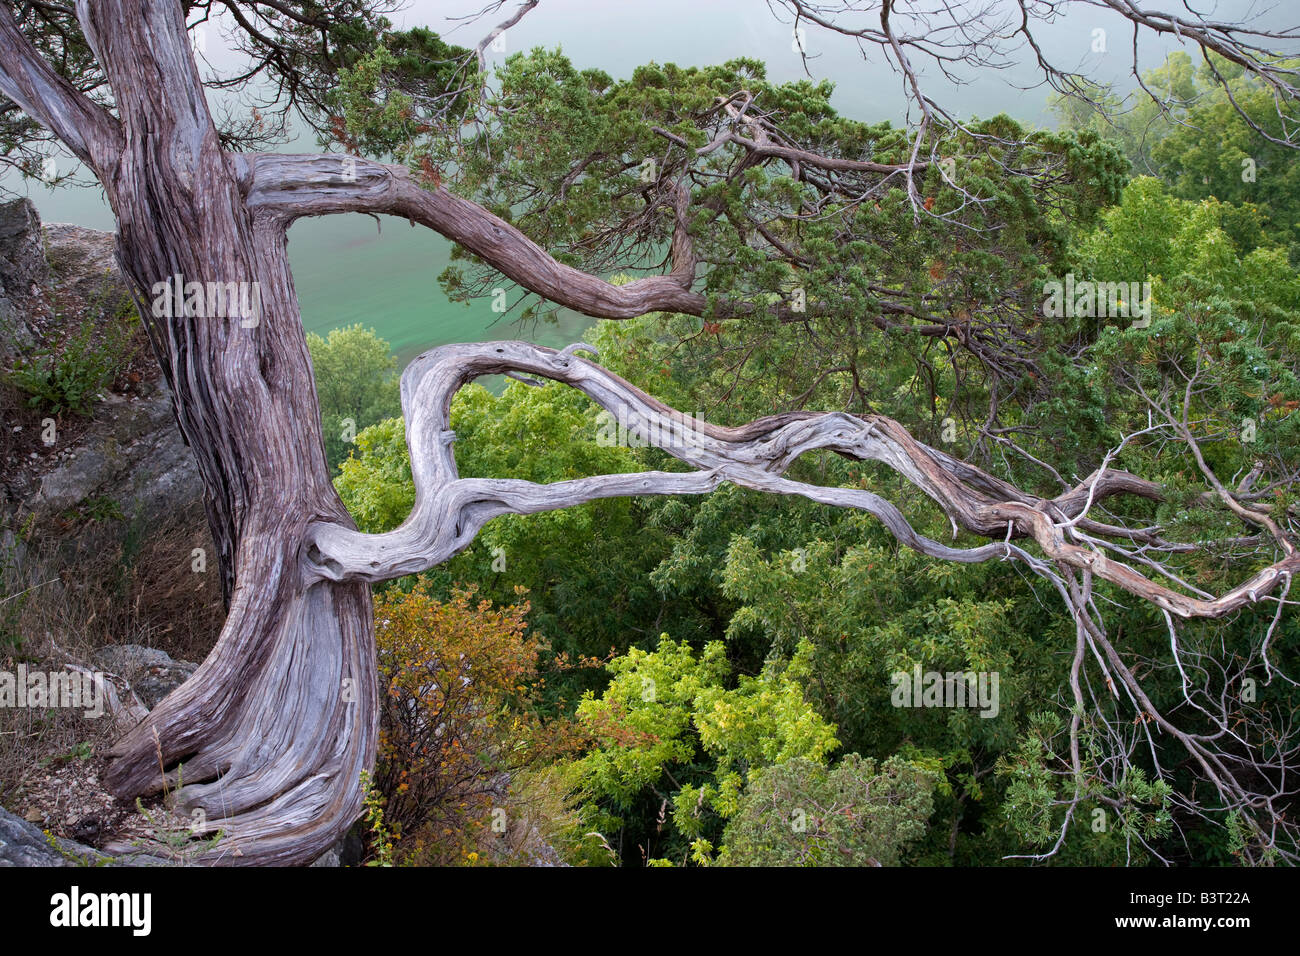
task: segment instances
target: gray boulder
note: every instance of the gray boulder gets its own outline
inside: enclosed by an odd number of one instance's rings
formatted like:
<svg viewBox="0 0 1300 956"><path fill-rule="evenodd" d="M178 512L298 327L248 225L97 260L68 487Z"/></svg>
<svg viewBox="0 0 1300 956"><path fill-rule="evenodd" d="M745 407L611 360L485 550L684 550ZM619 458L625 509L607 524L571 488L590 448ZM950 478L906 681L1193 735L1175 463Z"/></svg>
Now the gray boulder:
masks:
<svg viewBox="0 0 1300 956"><path fill-rule="evenodd" d="M94 653L94 662L106 670L123 678L146 708L152 709L173 690L188 680L197 668L195 663L174 660L163 651L134 644L104 646Z"/></svg>
<svg viewBox="0 0 1300 956"><path fill-rule="evenodd" d="M29 347L37 340L31 320L33 313L33 302L41 297L40 289L48 279L48 269L45 257L39 215L30 200L24 198L0 204L0 363L8 364L17 347Z"/></svg>
<svg viewBox="0 0 1300 956"><path fill-rule="evenodd" d="M90 498L106 498L116 502L126 517L138 516L152 522L189 507L202 498L202 487L195 461L177 429L169 393L162 390L146 398L130 400L111 394L95 409L95 423L54 469L42 477L36 494L26 503L29 510L49 516L73 509Z"/></svg>
<svg viewBox="0 0 1300 956"><path fill-rule="evenodd" d="M121 856L111 856L76 841L55 837L48 837L41 829L0 807L0 867L55 867L101 865L167 865L168 861L158 857L142 854L125 854Z"/></svg>

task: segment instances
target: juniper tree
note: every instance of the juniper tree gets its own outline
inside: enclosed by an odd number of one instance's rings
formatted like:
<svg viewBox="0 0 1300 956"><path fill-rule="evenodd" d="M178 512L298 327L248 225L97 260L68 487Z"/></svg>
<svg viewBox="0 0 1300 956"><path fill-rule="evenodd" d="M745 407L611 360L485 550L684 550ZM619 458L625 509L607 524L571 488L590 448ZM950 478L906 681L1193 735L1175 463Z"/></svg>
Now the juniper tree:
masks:
<svg viewBox="0 0 1300 956"><path fill-rule="evenodd" d="M1080 675L1092 659L1133 706L1144 731L1172 735L1259 853L1295 851L1285 807L1294 748L1285 733L1239 729L1240 701L1220 696L1194 729L1154 705L1106 626L1096 591L1103 586L1167 614L1173 664L1180 665L1177 621L1218 619L1269 601L1280 617L1299 559L1288 490L1296 472L1283 456L1262 461L1246 482L1226 483L1202 453L1192 400L1204 366L1168 368L1165 392L1150 393L1151 421L1122 444L1154 436L1183 447L1203 485L1198 501L1241 524L1237 583L1214 595L1180 579L1174 562L1207 542L1169 539L1161 526L1111 517L1114 501L1162 502L1165 476L1134 475L1115 465L1122 448L1048 496L922 441L898 420L870 410L870 370L886 357L956 383L958 416L1009 455L1024 452L1002 425L998 410L1029 397L1051 363L1034 283L1060 262L1065 227L1117 198L1125 165L1097 136L1028 131L1004 118L965 123L926 91L926 71L994 70L1024 56L1057 92L1088 98L1096 89L1044 56L1037 29L1065 11L1106 8L1143 34L1176 37L1212 67L1227 63L1258 79L1279 118L1267 127L1244 115L1257 134L1293 147L1296 68L1274 53L1298 33L1144 9L1120 0L1027 0L971 10L921 4L774 0L768 8L795 30L840 37L891 63L903 79L905 126L859 124L835 114L824 82L770 83L754 58L698 70L648 65L620 81L545 53L510 60L495 80L483 69L486 44L458 49L426 29L396 30L374 0L77 0L4 0L0 10L0 104L5 154L31 170L41 138L57 138L101 184L117 222L118 252L200 471L229 613L215 649L194 675L116 745L107 785L125 797L184 783L174 798L224 831L218 862L291 864L318 857L362 812L361 776L374 762L378 714L370 584L435 566L469 545L485 521L617 496L703 494L725 482L871 513L904 545L942 562L1014 561L1051 584L1077 625L1072 667L1074 769L1085 787L1077 743L1086 703ZM720 357L720 376L806 375L805 393L787 409L730 427L689 419L600 365L580 346L557 350L516 342L446 346L417 357L402 374L401 395L416 498L406 523L388 534L359 533L330 483L311 366L287 255L287 230L299 217L357 213L400 217L451 239L461 259L442 279L453 297L517 288L519 313L562 307L611 321L657 312L741 330ZM447 413L454 392L474 377L504 373L563 382L642 427L688 468L550 482L458 477ZM799 456L821 450L890 468L943 511L956 541L919 534L897 504L863 487L824 487L784 477ZM206 314L178 294L171 309L154 309L155 288L176 276L186 282L257 285L257 315ZM248 67L204 83L188 30L222 19ZM792 328L803 347L783 368L745 369L756 343ZM293 116L308 123L332 152L288 154L265 151ZM209 105L209 88L254 89L262 101L219 117ZM815 410L830 385L850 392L843 409ZM539 5L532 0L508 11L503 29Z"/></svg>

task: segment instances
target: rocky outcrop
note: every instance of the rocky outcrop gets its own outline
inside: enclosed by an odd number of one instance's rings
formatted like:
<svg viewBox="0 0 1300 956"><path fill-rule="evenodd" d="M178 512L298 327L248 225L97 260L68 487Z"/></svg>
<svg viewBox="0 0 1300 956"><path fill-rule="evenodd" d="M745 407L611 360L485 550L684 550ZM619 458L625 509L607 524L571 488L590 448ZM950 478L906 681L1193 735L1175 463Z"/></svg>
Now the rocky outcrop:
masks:
<svg viewBox="0 0 1300 956"><path fill-rule="evenodd" d="M201 499L202 489L194 459L179 432L169 395L160 381L141 381L127 394L106 393L88 419L60 426L60 434L74 433L75 437L26 453L20 462L6 462L0 496L0 517L12 528L33 515L39 521L74 511L88 500L100 501L125 517L153 523L176 513L190 512ZM42 225L34 207L25 199L0 205L0 362L8 366L18 352L39 348L66 331L50 303L54 298L101 307L91 314L128 307L130 295L115 262L114 234L67 224Z"/></svg>
<svg viewBox="0 0 1300 956"><path fill-rule="evenodd" d="M89 302L106 296L129 297L129 293L121 276L116 260L116 239L113 233L65 223L51 223L39 228L45 247L45 256L49 277L66 291L80 300Z"/></svg>
<svg viewBox="0 0 1300 956"><path fill-rule="evenodd" d="M52 470L39 477L30 497L21 503L26 511L45 517L73 510L89 499L112 500L126 517L136 516L151 523L200 500L202 490L193 456L181 438L174 419L170 396L164 391L146 398L129 400L111 394L96 408L93 424Z"/></svg>
<svg viewBox="0 0 1300 956"><path fill-rule="evenodd" d="M49 837L34 825L12 814L0 807L0 866L76 866L78 859L94 860L100 856L99 852L72 841Z"/></svg>
<svg viewBox="0 0 1300 956"><path fill-rule="evenodd" d="M39 299L49 272L41 241L40 219L30 200L23 199L0 205L0 363L9 364L18 348L35 345L36 335L28 319L32 314L32 299Z"/></svg>
<svg viewBox="0 0 1300 956"><path fill-rule="evenodd" d="M103 865L169 865L169 860L140 853L111 856L78 842L51 835L0 807L0 867L53 867Z"/></svg>
<svg viewBox="0 0 1300 956"><path fill-rule="evenodd" d="M197 668L195 663L173 660L165 651L134 644L104 646L94 654L94 662L105 670L123 678L146 709L152 710L164 697L187 680Z"/></svg>

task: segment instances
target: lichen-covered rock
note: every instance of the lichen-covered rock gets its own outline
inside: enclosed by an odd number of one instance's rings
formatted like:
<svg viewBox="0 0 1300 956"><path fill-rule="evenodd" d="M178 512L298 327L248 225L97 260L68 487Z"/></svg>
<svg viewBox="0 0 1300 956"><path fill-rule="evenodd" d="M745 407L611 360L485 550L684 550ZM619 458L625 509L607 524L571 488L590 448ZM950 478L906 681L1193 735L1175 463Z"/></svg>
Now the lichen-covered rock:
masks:
<svg viewBox="0 0 1300 956"><path fill-rule="evenodd" d="M42 231L50 279L60 284L65 291L87 302L106 297L116 299L129 298L129 293L116 261L116 234L67 223L48 223L43 226Z"/></svg>
<svg viewBox="0 0 1300 956"><path fill-rule="evenodd" d="M0 867L51 867L101 865L168 865L168 861L158 857L138 853L119 856L112 856L71 840L49 836L39 828L0 807Z"/></svg>
<svg viewBox="0 0 1300 956"><path fill-rule="evenodd" d="M195 663L174 660L163 651L134 644L105 646L94 653L95 663L106 670L123 677L146 708L152 709L173 690L185 682L197 668Z"/></svg>
<svg viewBox="0 0 1300 956"><path fill-rule="evenodd" d="M8 296L26 296L31 294L31 286L43 284L48 276L48 269L41 242L41 222L36 209L29 199L21 198L0 205L0 285Z"/></svg>
<svg viewBox="0 0 1300 956"><path fill-rule="evenodd" d="M55 841L53 845L45 833L34 825L0 808L0 866L34 866L39 867L76 865L72 856L79 847L69 841ZM93 858L99 854L88 847L84 850ZM64 847L64 853L55 847Z"/></svg>
<svg viewBox="0 0 1300 956"><path fill-rule="evenodd" d="M75 508L89 499L112 501L126 517L139 517L152 522L189 507L201 498L202 488L193 456L183 441L175 422L169 394L161 391L147 398L130 400L110 394L95 410L95 422L63 462L42 477L36 494L27 502L27 509L41 515L51 515Z"/></svg>
<svg viewBox="0 0 1300 956"><path fill-rule="evenodd" d="M28 320L32 313L31 302L48 278L48 270L43 248L40 220L34 205L27 199L23 198L6 203L0 203L0 362L7 363L14 353L15 347L28 347L35 341L35 334Z"/></svg>

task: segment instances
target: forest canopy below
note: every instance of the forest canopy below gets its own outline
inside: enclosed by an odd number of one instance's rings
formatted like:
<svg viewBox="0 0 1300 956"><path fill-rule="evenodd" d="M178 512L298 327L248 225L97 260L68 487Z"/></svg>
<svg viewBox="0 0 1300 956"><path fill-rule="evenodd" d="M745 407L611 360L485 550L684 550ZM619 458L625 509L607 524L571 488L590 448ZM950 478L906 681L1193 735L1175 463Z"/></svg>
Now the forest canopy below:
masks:
<svg viewBox="0 0 1300 956"><path fill-rule="evenodd" d="M467 550L435 571L389 584L381 608L426 609L466 587L527 623L508 651L527 650L529 674L486 752L516 767L521 799L562 802L548 838L582 862L990 865L1039 855L1074 865L1235 862L1250 838L1237 813L1205 806L1178 741L1148 733L1103 667L1087 676L1097 711L1084 715L1082 792L1065 756L1071 712L1067 668L1076 628L1049 589L1005 563L945 564L905 549L870 516L726 485L706 498L618 498L547 514L496 518ZM1143 78L1187 103L1177 116L1140 106L1110 123L1062 98L1057 132L1025 130L1004 116L976 123L950 144L960 182L1001 225L995 238L913 218L904 195L851 211L861 235L843 244L837 219L799 223L801 261L774 265L752 250L740 215L710 224L708 285L757 300L800 284L810 303L844 298L846 307L800 317L655 314L591 330L602 364L673 407L730 426L788 407L888 415L919 438L1048 498L1106 461L1164 483L1166 498L1117 509L1107 520L1209 545L1176 553L1174 572L1202 593L1228 588L1264 554L1242 521L1209 505L1197 457L1234 485L1291 510L1297 461L1300 167L1292 150L1260 141L1185 53ZM767 85L756 61L703 70L647 66L623 82L577 70L560 54L541 50L509 59L502 78L499 143L529 143L460 165L465 191L491 189L496 209L542 243L590 269L628 254L600 247L601 222L612 235L625 188L615 167L557 189L573 156L621 137L647 137L612 154L653 150L653 134L629 115L688 108L740 84L782 115L782 126L886 156L906 143L892 127L855 124L829 108L830 84ZM545 482L674 466L670 456L620 434L612 417L570 387L511 383L464 388L451 408L461 474ZM329 442L340 417L352 417L357 435L332 453L338 490L363 531L388 532L406 519L416 495L395 386L376 396L394 367L373 334L356 328L311 341ZM1235 703L1280 731L1295 714L1295 619L1265 603L1225 620L1178 625L1180 651L1206 683L1196 693L1233 694L1254 673L1259 697ZM1012 331L1016 349L994 354L891 332L870 323L873 284L907 291L918 308L952 307ZM1125 658L1150 663L1146 688L1157 708L1186 709L1187 676L1169 660L1170 627L1161 611L1097 585ZM892 471L823 452L802 457L790 473L814 484L869 489L899 503L919 532L942 540L949 522ZM1127 278L1150 284L1147 322L1079 311L1047 320L1038 312L1045 280L1070 274L1078 284ZM1000 710L897 708L891 676L915 671L998 673ZM704 189L743 210L792 203L793 181L758 175ZM457 842L477 820L491 838L490 802L468 803L448 825L449 797L435 815ZM961 215L962 197L942 181L926 181L925 207ZM1269 97L1236 71L1232 94L1267 122ZM1000 170L1053 169L1042 192ZM469 288L470 263L443 276L449 291ZM1169 439L1184 414L1198 452ZM1008 151L975 147L981 136L1029 143ZM787 817L793 807L818 808L801 831ZM398 846L427 846L414 820Z"/></svg>

